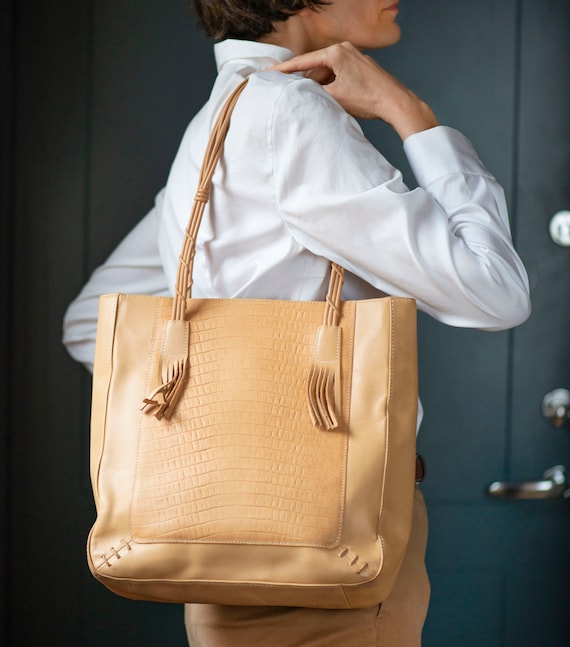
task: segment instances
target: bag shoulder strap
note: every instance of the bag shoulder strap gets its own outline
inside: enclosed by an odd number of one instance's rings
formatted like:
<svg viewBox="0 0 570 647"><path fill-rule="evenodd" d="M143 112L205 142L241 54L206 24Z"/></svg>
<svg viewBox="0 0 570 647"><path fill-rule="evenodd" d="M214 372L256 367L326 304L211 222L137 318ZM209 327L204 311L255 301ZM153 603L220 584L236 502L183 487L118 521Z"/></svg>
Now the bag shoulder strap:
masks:
<svg viewBox="0 0 570 647"><path fill-rule="evenodd" d="M247 78L236 87L222 108L213 128L204 156L192 210L185 234L178 265L171 319L166 326L162 347L161 366L161 384L143 400L143 411L154 414L158 419L170 417L183 390L189 371L189 335L190 323L187 319L187 299L191 298L193 279L193 266L196 249L196 239L204 211L209 199L212 178L223 150L223 145L229 128L231 115L239 97L247 85ZM329 430L337 427L340 408L340 331L339 326L341 297L344 278L344 268L331 261L331 272L324 310L323 324L317 331L313 361L308 380L308 403L311 420L316 427Z"/></svg>
<svg viewBox="0 0 570 647"><path fill-rule="evenodd" d="M193 206L188 225L186 229L182 249L179 260L172 314L172 320L184 320L186 316L186 299L190 298L193 284L193 267L197 236L206 204L209 200L212 178L223 150L223 145L229 128L231 115L239 97L248 83L247 78L236 87L222 108L213 128L204 156ZM331 263L332 269L326 301L326 305L323 325L338 325L340 313L340 303L344 277L344 269L335 263Z"/></svg>

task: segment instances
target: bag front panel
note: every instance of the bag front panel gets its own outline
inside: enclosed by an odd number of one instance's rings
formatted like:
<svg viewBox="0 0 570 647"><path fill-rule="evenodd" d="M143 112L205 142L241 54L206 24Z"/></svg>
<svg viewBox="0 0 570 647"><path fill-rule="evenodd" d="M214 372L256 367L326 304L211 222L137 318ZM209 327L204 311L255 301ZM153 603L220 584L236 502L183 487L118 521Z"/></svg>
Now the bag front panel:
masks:
<svg viewBox="0 0 570 647"><path fill-rule="evenodd" d="M141 423L137 476L131 511L132 534L138 542L181 542L298 545L333 547L339 543L343 515L347 441L346 425L329 432L313 427L307 409L307 382L313 356L316 332L322 320L324 303L219 300L189 300L190 338L189 375L183 395L171 420L158 420L146 414ZM166 309L158 319L150 370L150 384L159 372L161 330L170 313ZM350 381L351 345L346 343L343 381Z"/></svg>

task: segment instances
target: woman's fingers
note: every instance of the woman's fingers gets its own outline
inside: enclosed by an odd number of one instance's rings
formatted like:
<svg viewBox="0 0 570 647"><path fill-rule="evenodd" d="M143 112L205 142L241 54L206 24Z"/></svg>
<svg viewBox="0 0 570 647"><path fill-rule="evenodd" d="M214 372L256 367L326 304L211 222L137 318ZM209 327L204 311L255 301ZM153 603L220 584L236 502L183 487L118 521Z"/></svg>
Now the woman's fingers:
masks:
<svg viewBox="0 0 570 647"><path fill-rule="evenodd" d="M300 72L304 72L323 67L332 70L334 73L334 68L338 66L341 61L342 52L349 48L356 49L349 43L339 43L323 49L317 50L296 56L286 61L275 66L273 69L287 73Z"/></svg>
<svg viewBox="0 0 570 647"><path fill-rule="evenodd" d="M299 72L306 72L308 77L320 83L329 94L338 101L347 112L358 118L378 118L390 123L403 139L411 134L437 125L438 123L430 107L420 100L417 96L381 67L371 58L364 55L350 43L346 42L297 56L272 68L286 73Z"/></svg>
<svg viewBox="0 0 570 647"><path fill-rule="evenodd" d="M324 67L318 67L310 70L305 74L306 77L311 79L324 86L334 82L335 78L336 78L334 72L330 68Z"/></svg>
<svg viewBox="0 0 570 647"><path fill-rule="evenodd" d="M323 49L300 55L278 65L274 69L287 73L296 72L305 72L308 77L320 83L347 111L355 116L364 118L383 117L377 110L377 94L382 92L382 76L387 74L369 57L364 55L350 43L346 42L333 45Z"/></svg>

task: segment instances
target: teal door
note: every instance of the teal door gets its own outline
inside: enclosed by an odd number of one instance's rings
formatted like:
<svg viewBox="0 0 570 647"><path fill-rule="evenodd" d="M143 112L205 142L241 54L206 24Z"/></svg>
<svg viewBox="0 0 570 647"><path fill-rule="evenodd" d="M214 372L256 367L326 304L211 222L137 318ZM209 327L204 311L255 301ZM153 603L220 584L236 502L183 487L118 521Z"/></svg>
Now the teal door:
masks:
<svg viewBox="0 0 570 647"><path fill-rule="evenodd" d="M62 312L86 276L148 208L165 178L185 125L206 97L215 71L209 43L197 33L178 0L151 1L63 0L46 3L10 2L14 38L9 57L16 81L10 84L13 101L10 200L3 200L11 221L2 265L13 271L11 289L3 294L11 332L4 357L11 406L3 414L7 473L1 484L10 517L3 562L5 645L61 645L81 647L182 647L185 643L181 608L119 599L95 582L87 570L83 547L94 513L88 480L89 377L65 355L59 341ZM486 490L493 481L539 481L547 468L570 464L570 429L554 427L541 412L542 396L558 388L570 389L570 248L554 244L548 231L551 217L570 208L570 2L561 0L401 0L404 40L396 47L374 56L433 105L442 122L462 129L505 188L511 207L513 230L532 282L534 313L525 325L513 332L489 333L452 329L420 317L420 385L426 414L419 442L429 466L424 487L430 515L429 569L434 591L423 644L427 647L547 647L567 644L570 631L567 588L570 571L570 506L564 501L492 499ZM397 137L381 124L366 123L367 134L395 165L407 169Z"/></svg>
<svg viewBox="0 0 570 647"><path fill-rule="evenodd" d="M561 485L552 492L542 473L560 464L570 468L570 424L557 428L542 413L542 397L558 388L570 389L570 248L554 244L548 227L553 215L570 208L570 4L567 0L456 2L404 2L404 41L390 55L389 66L433 103L443 122L460 127L474 142L483 160L502 182L510 203L516 245L528 268L532 289L534 312L529 322L513 332L489 333L448 329L425 317L420 323L421 388L426 414L419 442L428 462L428 478L424 486L430 517L428 567L432 582L432 603L424 635L426 647L532 647L568 644L570 633L568 582L570 574L570 505L561 501ZM520 482L528 481L527 496L555 496L557 500L491 499L485 491L493 481L509 481L520 495ZM557 235L570 239L570 227L560 215Z"/></svg>

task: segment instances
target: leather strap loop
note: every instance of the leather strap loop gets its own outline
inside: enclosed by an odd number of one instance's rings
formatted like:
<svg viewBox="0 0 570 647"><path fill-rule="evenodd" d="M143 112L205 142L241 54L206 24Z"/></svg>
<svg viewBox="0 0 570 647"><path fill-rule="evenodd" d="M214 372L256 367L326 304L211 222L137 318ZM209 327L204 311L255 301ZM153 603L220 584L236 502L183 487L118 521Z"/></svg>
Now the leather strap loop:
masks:
<svg viewBox="0 0 570 647"><path fill-rule="evenodd" d="M425 480L426 474L426 464L424 459L422 455L416 453L416 464L415 477L416 485L420 483Z"/></svg>

